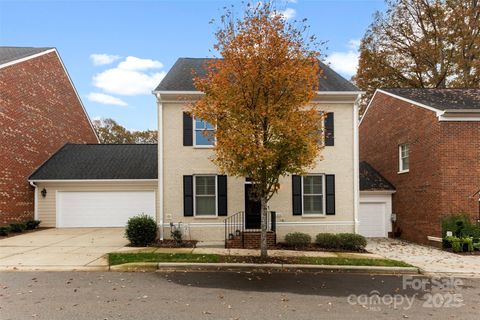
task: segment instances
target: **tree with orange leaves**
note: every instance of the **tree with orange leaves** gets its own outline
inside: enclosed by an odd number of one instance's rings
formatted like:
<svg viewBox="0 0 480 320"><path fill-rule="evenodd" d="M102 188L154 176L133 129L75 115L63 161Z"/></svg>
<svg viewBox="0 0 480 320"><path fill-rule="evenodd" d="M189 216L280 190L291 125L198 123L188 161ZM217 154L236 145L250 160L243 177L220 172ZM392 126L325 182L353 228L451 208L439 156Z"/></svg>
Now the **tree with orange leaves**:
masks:
<svg viewBox="0 0 480 320"><path fill-rule="evenodd" d="M317 90L320 71L318 60L319 54L315 38L306 36L307 28L302 20L299 27L289 23L269 1L252 6L248 6L241 18L234 18L231 11L227 11L222 18L222 25L216 33L217 42L214 47L220 54L223 59L212 59L206 67L208 71L206 77L195 77L195 87L205 94L191 106L191 114L215 125L215 145L212 160L221 170L229 175L239 177L248 177L252 180L254 197L261 202L261 257L267 257L267 218L268 202L279 189L279 178L291 174L304 174L306 169L313 166L321 148L322 115L310 103Z"/></svg>

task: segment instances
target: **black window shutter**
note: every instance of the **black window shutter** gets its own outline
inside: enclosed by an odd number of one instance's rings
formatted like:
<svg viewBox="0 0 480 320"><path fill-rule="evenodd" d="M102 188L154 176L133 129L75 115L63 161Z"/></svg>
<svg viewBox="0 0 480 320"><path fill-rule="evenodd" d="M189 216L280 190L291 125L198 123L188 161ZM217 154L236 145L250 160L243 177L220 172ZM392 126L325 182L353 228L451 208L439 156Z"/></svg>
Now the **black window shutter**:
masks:
<svg viewBox="0 0 480 320"><path fill-rule="evenodd" d="M302 215L302 191L301 193L302 187L301 188L302 181L301 176L296 175L292 175L292 193L293 211L293 215Z"/></svg>
<svg viewBox="0 0 480 320"><path fill-rule="evenodd" d="M185 175L187 176L183 176L183 181L184 201L184 216L193 216L193 176L189 175Z"/></svg>
<svg viewBox="0 0 480 320"><path fill-rule="evenodd" d="M217 178L217 187L218 195L217 193L218 199L217 197L218 207L218 216L227 216L227 176L225 175L218 175Z"/></svg>
<svg viewBox="0 0 480 320"><path fill-rule="evenodd" d="M326 180L326 214L329 215L335 215L335 175L327 175L325 176Z"/></svg>
<svg viewBox="0 0 480 320"><path fill-rule="evenodd" d="M332 112L327 112L324 120L324 124L325 142L325 146L334 146L334 113Z"/></svg>
<svg viewBox="0 0 480 320"><path fill-rule="evenodd" d="M183 112L183 145L186 146L192 146L193 144L193 123L192 118L189 113L185 112Z"/></svg>

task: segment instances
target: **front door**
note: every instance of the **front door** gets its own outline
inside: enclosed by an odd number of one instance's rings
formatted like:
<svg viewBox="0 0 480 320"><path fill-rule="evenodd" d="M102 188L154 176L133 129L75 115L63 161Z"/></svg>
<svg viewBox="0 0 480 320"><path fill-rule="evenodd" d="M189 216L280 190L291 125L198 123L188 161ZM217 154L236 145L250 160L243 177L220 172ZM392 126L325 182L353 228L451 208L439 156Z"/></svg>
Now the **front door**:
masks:
<svg viewBox="0 0 480 320"><path fill-rule="evenodd" d="M246 229L260 229L261 225L261 202L255 199L251 196L252 184L245 184L245 225Z"/></svg>

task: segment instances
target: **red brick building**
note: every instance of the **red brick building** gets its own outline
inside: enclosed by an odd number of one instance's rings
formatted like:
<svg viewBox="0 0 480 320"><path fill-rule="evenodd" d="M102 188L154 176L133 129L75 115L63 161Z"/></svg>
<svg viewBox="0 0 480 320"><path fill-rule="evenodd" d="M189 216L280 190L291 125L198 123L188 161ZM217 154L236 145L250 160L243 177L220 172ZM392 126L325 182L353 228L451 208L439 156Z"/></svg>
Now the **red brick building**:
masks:
<svg viewBox="0 0 480 320"><path fill-rule="evenodd" d="M394 227L401 234L401 238L421 243L429 243L428 237L441 237L441 217L449 214L468 213L474 221L479 218L480 160L480 89L383 89L376 91L360 123L359 131L360 151L360 159L368 162L396 187L396 192L393 196L393 211L397 218Z"/></svg>
<svg viewBox="0 0 480 320"><path fill-rule="evenodd" d="M49 48L0 47L0 225L13 221L33 219L35 189L28 183L27 178L31 173L67 142L78 143L98 143L98 139L85 110L56 49Z"/></svg>

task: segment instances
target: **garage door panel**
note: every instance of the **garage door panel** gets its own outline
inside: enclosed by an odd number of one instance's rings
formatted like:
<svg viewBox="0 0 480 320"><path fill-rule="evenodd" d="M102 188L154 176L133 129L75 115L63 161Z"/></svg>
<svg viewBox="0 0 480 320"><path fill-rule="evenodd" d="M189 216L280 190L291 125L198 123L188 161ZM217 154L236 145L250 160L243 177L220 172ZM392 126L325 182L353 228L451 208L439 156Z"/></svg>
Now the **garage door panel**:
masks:
<svg viewBox="0 0 480 320"><path fill-rule="evenodd" d="M360 203L359 220L359 225L358 230L360 234L366 237L386 237L386 207L385 203Z"/></svg>
<svg viewBox="0 0 480 320"><path fill-rule="evenodd" d="M155 194L153 190L151 191L127 191L105 192L58 192L57 207L57 223L59 227L125 227L128 218L143 213L155 217Z"/></svg>

